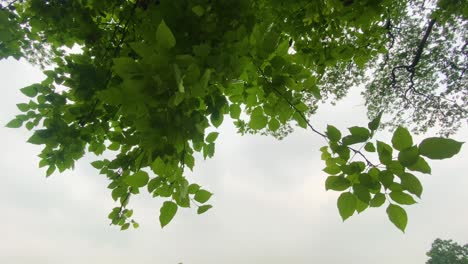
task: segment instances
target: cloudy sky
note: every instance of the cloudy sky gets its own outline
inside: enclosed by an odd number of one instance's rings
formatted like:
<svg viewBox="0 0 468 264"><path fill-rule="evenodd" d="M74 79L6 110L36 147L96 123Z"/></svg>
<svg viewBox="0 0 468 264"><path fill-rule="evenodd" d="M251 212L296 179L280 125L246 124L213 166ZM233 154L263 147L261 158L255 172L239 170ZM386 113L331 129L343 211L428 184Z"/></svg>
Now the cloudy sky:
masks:
<svg viewBox="0 0 468 264"><path fill-rule="evenodd" d="M41 72L27 64L5 59L0 64L0 77L3 93L0 99L0 141L3 148L0 160L1 189L0 194L0 263L68 264L83 263L161 263L165 264L258 263L322 263L326 264L345 263L424 263L427 258L425 254L435 238L453 239L460 243L468 243L468 151L466 145L459 155L449 160L433 162L433 174L420 176L424 188L423 199L416 205L408 207L409 221L406 234L402 233L387 220L385 208L371 209L342 223L336 207L337 193L324 191L325 176L319 150L324 143L322 139L309 131L298 130L282 141L263 136L238 135L228 121L220 128L215 157L206 161L198 160L191 179L215 193L211 202L215 207L203 215L197 215L195 209L179 210L174 220L162 230L157 219L161 201L150 198L145 192L131 202L141 228L121 232L117 227L109 226L107 215L114 204L111 198L106 179L88 164L94 159L90 155L78 163L75 170L45 178L45 172L37 167L40 148L25 142L31 133L24 129L11 129L3 127L18 111L14 104L28 100L18 91L21 87L41 80ZM342 129L354 125L363 125L367 123L362 101L355 90L349 98L335 107L324 106L311 122L323 130L329 122ZM454 138L463 141L468 141L468 130L466 126Z"/></svg>

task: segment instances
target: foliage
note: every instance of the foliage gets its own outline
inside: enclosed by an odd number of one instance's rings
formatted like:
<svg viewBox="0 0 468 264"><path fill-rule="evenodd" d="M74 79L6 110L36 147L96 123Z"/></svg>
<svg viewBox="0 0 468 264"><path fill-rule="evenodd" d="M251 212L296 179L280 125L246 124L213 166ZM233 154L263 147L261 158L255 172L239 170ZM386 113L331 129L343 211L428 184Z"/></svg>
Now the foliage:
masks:
<svg viewBox="0 0 468 264"><path fill-rule="evenodd" d="M419 19L430 19L431 29L455 44L449 46L451 53L440 51L438 56L447 56L457 66L443 70L433 66L435 59L426 59L425 48L436 49L441 45L425 45L429 41L425 33L411 65L406 60L420 38L409 11L414 7L411 1L352 1L328 0L324 1L204 0L87 0L57 1L28 0L9 2L4 1L0 10L0 57L26 58L45 67L46 80L21 89L30 101L16 105L22 113L6 125L15 129L23 125L34 132L27 142L45 146L40 155L40 167L47 167L46 176L69 169L88 151L100 156L105 152L113 153L114 158L96 160L91 164L110 180L109 188L113 199L120 204L108 215L112 223L126 229L132 224L137 227L127 206L132 195L136 195L145 187L152 196L165 200L160 210L160 224L165 227L173 218L179 207L197 206L199 215L211 208L208 202L213 194L186 179L185 170L194 168L196 151L206 158L214 156L218 128L228 114L240 132L268 134L281 138L292 131L293 126L308 128L325 139L329 145L321 149L327 175L326 189L343 192L338 199L339 214L345 219L370 207L378 207L388 202L387 213L391 221L403 232L407 222L406 212L399 205L415 204L414 196L421 197L422 186L417 177L408 171L431 173L430 167L424 158L437 159L449 158L459 152L462 143L448 138L432 137L416 145L407 129L399 126L394 132L391 144L373 140L382 118L382 111L392 112L387 103L390 97L400 111L408 107L392 99L402 97L401 90L408 85L396 77L390 86L385 78L394 64L405 63L405 69L411 73L409 91L424 93L419 87L431 82L440 87L447 83L446 92L454 91L462 101L467 92L451 81L433 82L433 76L440 72L446 76L465 67L466 54L454 54L460 38L464 39L462 23L465 23L466 4L461 1L438 1ZM330 124L323 134L308 121L322 101L342 98L350 87L360 83L370 84L365 95L372 119L367 127L351 127L347 136ZM427 108L434 113L444 112L453 118L442 124L455 129L459 121L466 116L466 105L462 105L460 114L451 114L452 106ZM430 127L439 118L414 116L423 123L420 130ZM394 28L407 26L412 30L396 35ZM78 54L65 51L75 46L82 50ZM376 72L374 80L368 83L368 71ZM455 32L445 32L447 27L454 25L458 23ZM408 96L405 102L424 107ZM372 162L368 155L378 156L380 164ZM459 83L467 80L461 73ZM391 89L397 84L400 90Z"/></svg>
<svg viewBox="0 0 468 264"><path fill-rule="evenodd" d="M425 263L430 264L468 264L468 243L462 246L451 240L442 240L438 238L432 243L431 249L427 254L429 260Z"/></svg>

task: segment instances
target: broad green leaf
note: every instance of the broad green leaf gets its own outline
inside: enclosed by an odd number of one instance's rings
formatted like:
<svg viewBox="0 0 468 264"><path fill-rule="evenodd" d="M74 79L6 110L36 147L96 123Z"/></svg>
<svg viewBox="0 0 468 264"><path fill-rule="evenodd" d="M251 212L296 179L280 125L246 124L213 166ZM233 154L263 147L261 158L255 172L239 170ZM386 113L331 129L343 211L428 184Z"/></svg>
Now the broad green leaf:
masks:
<svg viewBox="0 0 468 264"><path fill-rule="evenodd" d="M390 204L387 208L387 210L386 211L390 221L398 228L403 232L404 232L407 225L407 216L406 212L403 208L399 206L394 204Z"/></svg>
<svg viewBox="0 0 468 264"><path fill-rule="evenodd" d="M416 202L412 196L408 194L401 191L393 191L389 194L393 201L394 201L400 204L408 205L415 204Z"/></svg>
<svg viewBox="0 0 468 264"><path fill-rule="evenodd" d="M357 199L353 194L349 192L345 192L340 195L337 201L337 205L340 215L344 221L348 218L353 215L356 208L357 203Z"/></svg>
<svg viewBox="0 0 468 264"><path fill-rule="evenodd" d="M241 109L239 105L237 104L231 104L229 108L229 110L231 118L236 119L238 119L239 118L241 113Z"/></svg>
<svg viewBox="0 0 468 264"><path fill-rule="evenodd" d="M18 103L20 104L16 104L17 108L21 111L24 112L26 112L31 109L30 108L29 104L23 103Z"/></svg>
<svg viewBox="0 0 468 264"><path fill-rule="evenodd" d="M396 175L400 175L400 174L404 173L405 169L401 163L397 160L393 160L386 164L386 166L387 170L391 172Z"/></svg>
<svg viewBox="0 0 468 264"><path fill-rule="evenodd" d="M193 12L199 17L203 16L203 15L205 11L203 7L199 5L192 7L192 12Z"/></svg>
<svg viewBox="0 0 468 264"><path fill-rule="evenodd" d="M168 49L174 47L176 43L175 37L174 36L169 28L166 24L164 20L162 20L157 29L156 34L156 39L161 47Z"/></svg>
<svg viewBox="0 0 468 264"><path fill-rule="evenodd" d="M211 132L206 138L206 140L207 142L212 143L216 140L219 134L218 132Z"/></svg>
<svg viewBox="0 0 468 264"><path fill-rule="evenodd" d="M249 124L249 127L253 129L258 130L262 129L267 125L268 121L267 117L265 115L264 117L263 110L260 108L262 107L258 107L252 112L251 117Z"/></svg>
<svg viewBox="0 0 468 264"><path fill-rule="evenodd" d="M54 165L50 165L46 171L46 177L48 177L54 173L56 169L56 166Z"/></svg>
<svg viewBox="0 0 468 264"><path fill-rule="evenodd" d="M94 168L98 169L102 169L104 165L104 162L101 160L96 160L98 161L91 162L91 164Z"/></svg>
<svg viewBox="0 0 468 264"><path fill-rule="evenodd" d="M336 154L337 152L340 158L341 158L345 161L349 160L350 156L350 149L348 147L340 145L336 150Z"/></svg>
<svg viewBox="0 0 468 264"><path fill-rule="evenodd" d="M448 138L436 137L430 137L432 138L427 138L422 141L419 146L419 151L420 155L422 155L431 159L446 159L451 157L455 155L460 151L461 147L464 142L459 142Z"/></svg>
<svg viewBox="0 0 468 264"><path fill-rule="evenodd" d="M413 146L405 149L399 152L398 159L402 166L409 167L413 165L418 161L419 157L419 152L417 147L415 146Z"/></svg>
<svg viewBox="0 0 468 264"><path fill-rule="evenodd" d="M28 86L21 89L20 90L23 94L29 97L34 97L38 94L37 85L38 84L33 84L35 85Z"/></svg>
<svg viewBox="0 0 468 264"><path fill-rule="evenodd" d="M370 137L370 133L368 129L364 127L353 126L355 127L353 127L348 128L348 129L352 135L359 138L364 141L368 139Z"/></svg>
<svg viewBox="0 0 468 264"><path fill-rule="evenodd" d="M416 163L408 167L409 170L423 172L421 173L431 174L431 168L427 162L426 162L424 158L420 157L419 157Z"/></svg>
<svg viewBox="0 0 468 264"><path fill-rule="evenodd" d="M198 207L197 212L198 214L202 214L212 208L212 205L202 205Z"/></svg>
<svg viewBox="0 0 468 264"><path fill-rule="evenodd" d="M328 125L327 128L326 134L329 140L334 142L338 142L341 138L341 132L335 127L331 125Z"/></svg>
<svg viewBox="0 0 468 264"><path fill-rule="evenodd" d="M380 162L383 164L389 164L392 160L393 149L387 144L383 142L379 141L377 141L377 151L379 158Z"/></svg>
<svg viewBox="0 0 468 264"><path fill-rule="evenodd" d="M386 200L386 199L385 195L381 193L378 193L374 195L374 196L370 201L369 205L371 206L369 207L380 207Z"/></svg>
<svg viewBox="0 0 468 264"><path fill-rule="evenodd" d="M137 188L145 186L148 183L149 179L148 173L144 171L141 170L128 177L124 179L124 180L129 186Z"/></svg>
<svg viewBox="0 0 468 264"><path fill-rule="evenodd" d="M375 152L376 150L374 144L370 142L368 142L364 147L364 149L368 152Z"/></svg>
<svg viewBox="0 0 468 264"><path fill-rule="evenodd" d="M191 194L195 194L200 188L201 187L197 184L190 184L188 188L188 193Z"/></svg>
<svg viewBox="0 0 468 264"><path fill-rule="evenodd" d="M417 177L410 173L404 173L400 175L399 176L401 181L401 185L403 189L407 190L411 193L416 195L416 196L420 198L422 193L423 189L422 185Z"/></svg>
<svg viewBox="0 0 468 264"><path fill-rule="evenodd" d="M27 141L29 143L37 145L43 144L47 141L45 139L39 136L37 132L33 134Z"/></svg>
<svg viewBox="0 0 468 264"><path fill-rule="evenodd" d="M368 124L368 128L373 131L377 130L380 124L380 122L383 112L379 112L377 116L370 122Z"/></svg>
<svg viewBox="0 0 468 264"><path fill-rule="evenodd" d="M174 217L177 212L178 207L174 202L170 201L165 201L160 209L160 213L159 220L162 228L168 224Z"/></svg>
<svg viewBox="0 0 468 264"><path fill-rule="evenodd" d="M113 190L112 191L111 195L114 201L116 201L121 197L125 196L127 193L127 187L119 187Z"/></svg>
<svg viewBox="0 0 468 264"><path fill-rule="evenodd" d="M275 131L279 129L280 128L280 124L278 120L275 118L271 118L269 122L268 123L268 129L272 131Z"/></svg>
<svg viewBox="0 0 468 264"><path fill-rule="evenodd" d="M365 203L358 199L357 200L356 207L356 211L359 213L363 212L363 211L369 207L368 203Z"/></svg>
<svg viewBox="0 0 468 264"><path fill-rule="evenodd" d="M204 203L208 201L212 195L213 194L205 190L201 189L200 189L195 193L194 200L200 203Z"/></svg>
<svg viewBox="0 0 468 264"><path fill-rule="evenodd" d="M180 69L177 64L173 64L174 73L179 94L180 93L185 93L185 89L183 81L183 77L181 75ZM177 105L181 102L179 102L175 104ZM183 94L181 97L183 98Z"/></svg>
<svg viewBox="0 0 468 264"><path fill-rule="evenodd" d="M391 183L388 189L392 191L402 191L404 190L402 186L401 185L401 184L394 182L392 183Z"/></svg>
<svg viewBox="0 0 468 264"><path fill-rule="evenodd" d="M337 191L343 191L350 187L351 186L351 182L349 180L342 176L330 176L326 179L325 186L326 190L330 190L329 189Z"/></svg>
<svg viewBox="0 0 468 264"><path fill-rule="evenodd" d="M367 173L361 173L358 178L361 185L362 185L367 188L371 188L373 185L374 181L372 177Z"/></svg>
<svg viewBox="0 0 468 264"><path fill-rule="evenodd" d="M18 119L14 119L12 120L6 124L6 127L11 128L18 128L22 126L23 122L23 121Z"/></svg>
<svg viewBox="0 0 468 264"><path fill-rule="evenodd" d="M107 148L110 150L115 151L119 150L120 146L120 144L116 142L114 142L110 144Z"/></svg>
<svg viewBox="0 0 468 264"><path fill-rule="evenodd" d="M371 198L369 190L364 185L360 184L355 184L357 185L353 185L353 190L354 194L357 198L363 202L368 203L370 203L369 202Z"/></svg>
<svg viewBox="0 0 468 264"><path fill-rule="evenodd" d="M413 145L413 141L411 135L407 129L400 126L393 132L392 143L393 147L398 150L401 151L410 147Z"/></svg>
<svg viewBox="0 0 468 264"><path fill-rule="evenodd" d="M151 167L152 171L156 174L160 176L166 176L166 165L164 161L159 157L158 157L152 162Z"/></svg>
<svg viewBox="0 0 468 264"><path fill-rule="evenodd" d="M127 230L129 228L130 224L131 223L126 223L121 226L121 231Z"/></svg>
<svg viewBox="0 0 468 264"><path fill-rule="evenodd" d="M210 117L210 120L214 127L215 125L216 129L218 127L221 125L224 119L224 115L218 112L213 112Z"/></svg>
<svg viewBox="0 0 468 264"><path fill-rule="evenodd" d="M341 172L341 171L340 167L335 164L331 164L329 165L325 168L322 170L328 174L333 175L335 175Z"/></svg>
<svg viewBox="0 0 468 264"><path fill-rule="evenodd" d="M162 177L158 176L150 180L147 185L148 192L151 193L159 187L161 186L162 182Z"/></svg>

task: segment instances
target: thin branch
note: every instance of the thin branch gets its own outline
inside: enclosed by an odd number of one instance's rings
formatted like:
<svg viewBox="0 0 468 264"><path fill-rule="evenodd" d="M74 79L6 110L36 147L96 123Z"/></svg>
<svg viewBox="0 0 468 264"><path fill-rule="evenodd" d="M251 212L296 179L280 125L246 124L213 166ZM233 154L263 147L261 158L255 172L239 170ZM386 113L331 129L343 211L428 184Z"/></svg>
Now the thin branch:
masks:
<svg viewBox="0 0 468 264"><path fill-rule="evenodd" d="M287 98L278 90L274 87L272 86L273 91L276 93L288 103L302 118L307 124L307 125L311 130L324 138L328 141L328 140L327 136L319 131L313 127L306 117L303 112L298 109L297 108L291 101ZM264 74L260 67L257 66L257 67L261 74L263 79L267 82L269 83L269 81Z"/></svg>
<svg viewBox="0 0 468 264"><path fill-rule="evenodd" d="M296 106L278 90L274 87L272 87L273 91L274 91L290 105L301 117L307 124L307 125L312 131L321 136L328 142L328 137L324 134L319 131L312 126L305 115L304 115L302 111L301 111L295 107ZM363 153L359 150L357 150L349 146L345 146L356 154L360 155L366 161L368 165L375 167L376 167L371 161L367 159ZM264 73L258 65L257 68L259 71L262 77L265 81L269 83L269 81L264 74Z"/></svg>
<svg viewBox="0 0 468 264"><path fill-rule="evenodd" d="M345 146L349 149L355 153L353 154L359 154L367 163L369 165L373 167L377 167L377 166L373 164L370 160L368 160L364 154L359 150L357 150L349 146ZM362 148L363 147L359 148L362 149ZM352 159L354 156L351 158Z"/></svg>

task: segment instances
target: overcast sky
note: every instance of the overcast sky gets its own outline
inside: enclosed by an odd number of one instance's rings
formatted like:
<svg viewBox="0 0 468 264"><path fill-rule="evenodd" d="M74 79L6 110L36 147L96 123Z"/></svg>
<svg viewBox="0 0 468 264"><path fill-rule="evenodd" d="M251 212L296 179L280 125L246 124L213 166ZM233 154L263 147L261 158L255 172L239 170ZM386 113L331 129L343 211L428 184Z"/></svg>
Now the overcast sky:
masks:
<svg viewBox="0 0 468 264"><path fill-rule="evenodd" d="M28 101L18 89L42 79L40 71L24 63L4 59L0 64L0 77L3 93L0 99L0 134L2 149L0 161L1 188L0 193L0 263L28 264L135 263L192 264L233 263L305 263L359 263L363 264L426 263L426 254L434 238L453 239L460 243L468 243L468 153L466 144L460 154L449 160L432 162L433 175L419 175L424 187L422 201L406 209L410 218L405 235L389 222L384 208L371 209L342 223L336 207L337 193L324 190L325 175L319 149L324 143L323 139L309 131L299 129L282 141L264 136L238 135L228 119L221 127L214 158L206 161L198 160L190 180L201 184L215 194L211 200L214 207L202 216L196 214L196 209L180 209L171 223L161 230L158 219L161 201L150 198L145 191L131 202L136 220L140 222L140 228L121 232L116 226L109 226L107 215L114 206L106 178L88 164L94 159L89 156L78 162L75 170L53 175L46 180L44 170L38 168L38 157L41 147L25 143L30 134L25 128L11 129L3 127L18 111L15 104ZM350 126L367 124L363 103L357 91L335 107L323 106L311 122L322 131L329 122L342 129ZM462 141L468 141L466 124L455 138Z"/></svg>

